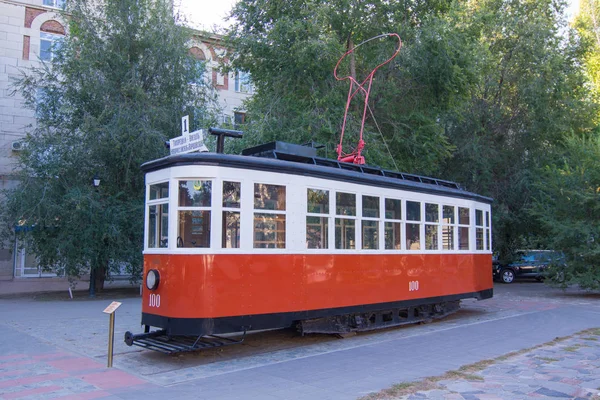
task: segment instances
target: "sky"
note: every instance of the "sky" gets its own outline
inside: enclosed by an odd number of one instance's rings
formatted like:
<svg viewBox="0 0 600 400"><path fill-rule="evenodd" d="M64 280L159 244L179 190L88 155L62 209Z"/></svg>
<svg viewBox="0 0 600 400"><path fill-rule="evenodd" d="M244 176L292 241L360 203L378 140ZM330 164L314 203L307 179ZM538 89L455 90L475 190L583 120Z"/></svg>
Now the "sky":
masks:
<svg viewBox="0 0 600 400"><path fill-rule="evenodd" d="M180 5L180 10L185 16L190 23L190 26L210 31L213 31L213 26L216 25L223 27L228 26L223 20L227 15L236 1L234 0L174 0L175 6Z"/></svg>
<svg viewBox="0 0 600 400"><path fill-rule="evenodd" d="M184 14L192 27L199 28L213 32L213 26L217 25L221 27L229 26L223 20L236 2L235 0L174 0L176 7L179 3L182 14ZM576 13L579 8L579 0L568 0L569 5L566 13L572 18Z"/></svg>

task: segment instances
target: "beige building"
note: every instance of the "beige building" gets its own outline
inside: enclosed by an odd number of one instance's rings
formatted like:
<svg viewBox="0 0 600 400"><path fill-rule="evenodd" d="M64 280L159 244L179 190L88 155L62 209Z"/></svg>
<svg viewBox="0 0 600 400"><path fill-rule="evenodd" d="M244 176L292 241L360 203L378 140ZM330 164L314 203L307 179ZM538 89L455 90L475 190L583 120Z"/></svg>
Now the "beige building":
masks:
<svg viewBox="0 0 600 400"><path fill-rule="evenodd" d="M49 60L52 56L52 44L67 34L67 26L60 12L64 4L64 0L0 0L0 189L13 188L17 183L13 176L16 158L21 148L21 140L36 122L34 112L23 107L23 99L19 94L14 92L11 81L19 76L22 70L39 65L40 60ZM225 53L219 36L199 32L189 41L190 53L200 60L206 61L207 69L205 79L211 83L218 96L221 123L243 123L245 116L242 102L253 93L247 74L241 73L222 74L218 72L219 64L226 61L223 57ZM28 282L39 281L52 275L43 273L38 267L34 257L15 247L0 244L0 295L10 284L22 286L26 278L36 278Z"/></svg>

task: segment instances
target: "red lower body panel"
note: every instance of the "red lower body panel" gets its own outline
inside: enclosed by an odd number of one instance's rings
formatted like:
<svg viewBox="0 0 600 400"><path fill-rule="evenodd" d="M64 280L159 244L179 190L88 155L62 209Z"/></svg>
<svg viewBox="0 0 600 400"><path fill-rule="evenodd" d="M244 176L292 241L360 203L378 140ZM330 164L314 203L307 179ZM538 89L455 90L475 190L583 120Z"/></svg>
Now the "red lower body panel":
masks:
<svg viewBox="0 0 600 400"><path fill-rule="evenodd" d="M173 318L200 319L297 312L324 309L330 309L440 297L487 291L493 288L491 254L404 254L400 255L372 254L304 255L300 254L220 255L150 255L145 255L144 270L155 269L160 272L160 284L156 290L150 291L144 288L142 310L144 314Z"/></svg>

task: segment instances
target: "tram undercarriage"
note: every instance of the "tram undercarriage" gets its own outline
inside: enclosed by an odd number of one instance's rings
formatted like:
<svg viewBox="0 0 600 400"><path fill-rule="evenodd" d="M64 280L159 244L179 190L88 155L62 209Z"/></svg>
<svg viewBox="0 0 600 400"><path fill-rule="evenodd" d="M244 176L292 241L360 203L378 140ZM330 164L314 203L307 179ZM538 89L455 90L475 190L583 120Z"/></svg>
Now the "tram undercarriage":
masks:
<svg viewBox="0 0 600 400"><path fill-rule="evenodd" d="M302 336L313 333L344 335L350 333L362 332L385 328L430 321L441 318L457 312L460 308L460 300L427 304L369 312L355 313L294 321L292 324ZM243 343L246 336L246 331L251 330L252 326L242 327L243 333L238 337L210 335L193 336L183 335L168 335L165 329L149 332L150 327L146 326L145 333L137 334L126 332L125 337L125 343L130 346L134 345L150 350L171 354L214 348Z"/></svg>
<svg viewBox="0 0 600 400"><path fill-rule="evenodd" d="M460 301L443 302L439 303L392 309L382 311L361 313L356 313L337 316L304 320L300 321L297 326L302 335L309 333L341 334L353 332L361 332L421 322L428 322L434 319L442 318L459 310L460 306Z"/></svg>

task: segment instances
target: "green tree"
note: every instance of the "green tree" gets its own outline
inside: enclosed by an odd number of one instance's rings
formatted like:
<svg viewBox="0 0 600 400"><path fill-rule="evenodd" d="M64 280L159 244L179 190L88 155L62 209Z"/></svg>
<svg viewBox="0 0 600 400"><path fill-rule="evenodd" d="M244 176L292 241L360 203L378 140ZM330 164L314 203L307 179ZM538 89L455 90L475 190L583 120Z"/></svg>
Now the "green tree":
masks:
<svg viewBox="0 0 600 400"><path fill-rule="evenodd" d="M532 246L548 247L550 242L536 219L531 217L528 211L536 196L536 186L539 168L552 161L562 145L563 137L570 132L582 134L591 128L595 108L589 98L580 64L583 50L574 32L568 29L563 15L564 3L548 0L483 0L474 3L457 18L456 25L479 42L478 61L479 68L477 84L472 86L471 99L445 118L447 136L456 149L444 169L447 177L462 183L470 190L494 197L494 247L504 258L519 247Z"/></svg>
<svg viewBox="0 0 600 400"><path fill-rule="evenodd" d="M210 117L208 109L213 99L210 89L197 82L204 66L189 56L187 44L192 33L175 22L169 2L158 0L108 0L92 2L82 0L68 2L68 35L56 49L53 59L37 68L25 71L16 86L37 116L37 124L27 136L18 167L19 187L5 194L7 199L2 215L4 234L8 236L17 224L28 228L17 230L43 266L69 276L78 276L89 267L96 270L97 283L101 286L109 273L125 264L134 275L140 272L143 230L144 177L140 170L141 163L167 155L163 142L179 132L180 117L185 114L194 114L196 125ZM99 188L92 187L92 177L97 174L102 180Z"/></svg>
<svg viewBox="0 0 600 400"><path fill-rule="evenodd" d="M598 108L600 91L600 26L599 21L600 3L595 0L584 0L574 24L582 53L582 71L587 79L582 86L589 90L587 98L594 106L588 116L588 129L583 132L575 130L564 138L554 149L554 158L549 160L539 171L539 180L536 185L537 191L530 212L541 224L545 238L550 247L563 251L566 256L567 268L557 265L551 269L550 277L553 283L565 287L573 283L590 290L600 290L600 265L597 260L600 253L598 238L600 231L600 169L598 162L600 155L600 113Z"/></svg>
<svg viewBox="0 0 600 400"><path fill-rule="evenodd" d="M600 95L600 2L597 0L580 0L580 11L575 20L574 26L584 44L588 46L588 51L586 51L584 58L586 72L595 94L597 101Z"/></svg>
<svg viewBox="0 0 600 400"><path fill-rule="evenodd" d="M327 144L325 156L332 157L340 134L348 89L347 82L336 82L332 72L339 58L349 49L383 32L398 32L404 41L404 48L394 62L379 70L374 80L364 136L367 143L366 155L368 163L420 173L433 173L450 154L451 147L438 120L441 113L466 94L471 72L469 43L461 39L446 41L451 26L439 17L449 9L450 2L393 2L376 0L288 1L244 0L236 4L232 14L239 21L232 28L228 36L232 54L233 67L250 72L258 92L247 105L250 121L246 142L237 146L277 139L300 143L314 141ZM396 42L388 39L369 43L357 51L355 56L348 58L342 69L360 81L380 62L391 56L396 48ZM350 110L350 126L347 130L347 147L356 144L362 109L357 106L362 99L357 97Z"/></svg>
<svg viewBox="0 0 600 400"><path fill-rule="evenodd" d="M567 266L555 265L551 269L553 281L564 287L570 284L577 284L585 289L600 290L600 207L600 169L597 164L600 157L600 135L596 132L586 137L571 135L566 138L563 153L559 161L546 167L538 184L539 194L532 209L549 234L553 248L562 250L566 253Z"/></svg>

